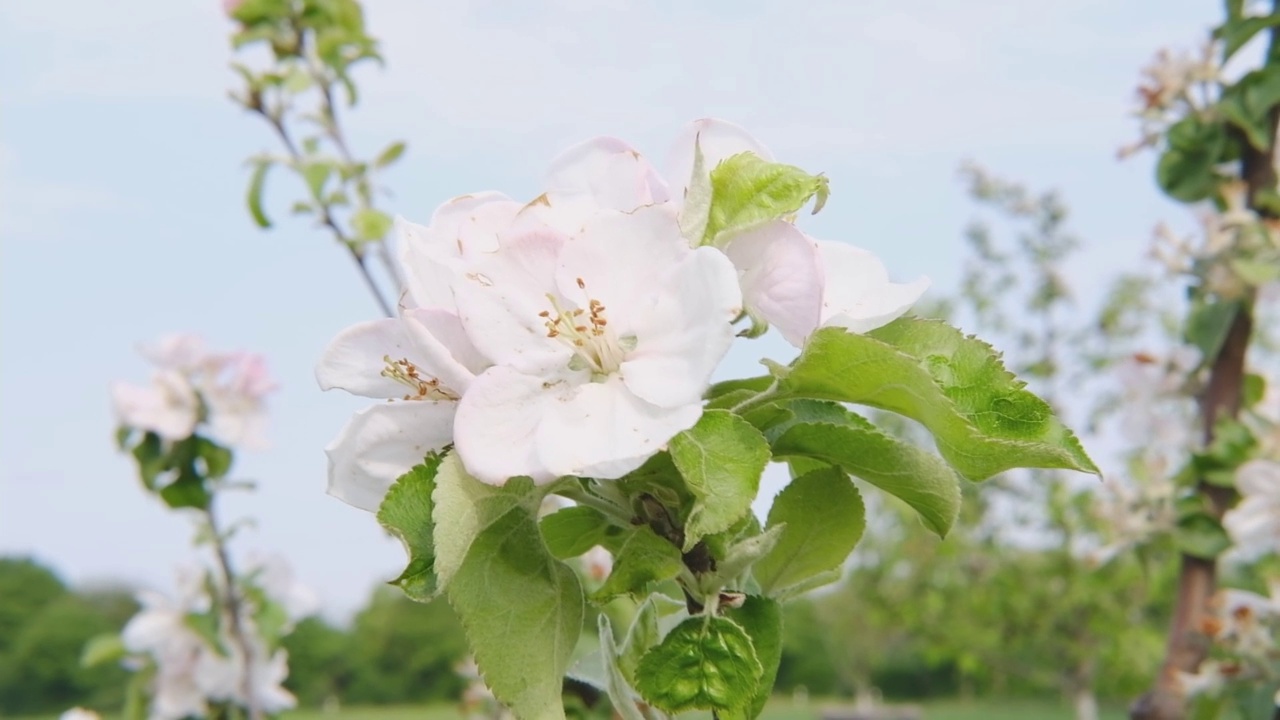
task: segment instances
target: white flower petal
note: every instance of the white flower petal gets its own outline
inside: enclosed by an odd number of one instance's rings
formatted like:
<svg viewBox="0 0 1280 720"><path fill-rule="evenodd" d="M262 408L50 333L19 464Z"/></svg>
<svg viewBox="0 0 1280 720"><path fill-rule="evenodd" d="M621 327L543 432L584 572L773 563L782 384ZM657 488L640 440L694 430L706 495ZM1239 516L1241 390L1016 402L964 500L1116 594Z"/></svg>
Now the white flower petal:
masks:
<svg viewBox="0 0 1280 720"><path fill-rule="evenodd" d="M481 355L500 365L510 365L526 373L566 365L572 350L562 344L548 341L546 321L539 313L553 311L548 294L555 294L555 271L558 254L565 240L563 236L545 231L525 235L505 242L502 248L479 262L461 279L457 288L459 316L468 336Z"/></svg>
<svg viewBox="0 0 1280 720"><path fill-rule="evenodd" d="M388 489L399 477L423 460L427 453L440 450L452 440L453 419L458 404L452 402L421 400L381 403L357 412L326 451L329 461L329 478L328 493L353 506L371 512L377 511Z"/></svg>
<svg viewBox="0 0 1280 720"><path fill-rule="evenodd" d="M429 226L415 224L398 217L394 223L398 242L398 257L405 279L409 298L415 306L454 309L452 285L459 261L497 249L499 235L511 225L522 205L497 192L483 192L454 198L437 207Z"/></svg>
<svg viewBox="0 0 1280 720"><path fill-rule="evenodd" d="M340 332L325 349L315 371L317 380L322 390L338 388L357 395L375 398L399 398L405 395L406 389L404 385L381 374L386 367L386 356L393 359L412 358L417 354L414 339L408 333L404 319L386 318L356 324Z"/></svg>
<svg viewBox="0 0 1280 720"><path fill-rule="evenodd" d="M193 435L198 420L199 402L194 389L185 376L173 371L161 371L154 374L152 386L144 387L122 382L113 383L111 390L114 409L118 420L123 425L153 432L165 439L175 441L184 439Z"/></svg>
<svg viewBox="0 0 1280 720"><path fill-rule="evenodd" d="M632 213L602 212L590 218L580 233L567 243L559 254L555 280L559 293L583 309L590 297L604 303L609 321L626 320L618 315L645 311L644 306L654 294L654 284L691 251L681 236L674 208L670 204L641 207ZM584 280L585 289L578 286L578 279Z"/></svg>
<svg viewBox="0 0 1280 720"><path fill-rule="evenodd" d="M406 326L415 346L415 354L412 358L424 372L439 380L445 388L460 395L465 392L471 381L490 364L473 345L457 315L441 309L412 309L405 312Z"/></svg>
<svg viewBox="0 0 1280 720"><path fill-rule="evenodd" d="M485 483L500 485L515 476L529 476L539 483L547 483L557 478L539 463L536 431L542 416L557 399L554 392L564 388L565 382L549 390L543 378L524 374L506 366L494 366L478 376L459 404L454 431L455 450L468 473Z"/></svg>
<svg viewBox="0 0 1280 720"><path fill-rule="evenodd" d="M744 304L749 312L777 328L787 341L799 347L820 322L823 301L824 271L819 253L809 238L790 223L777 220L753 230L734 236L724 251L738 270Z"/></svg>
<svg viewBox="0 0 1280 720"><path fill-rule="evenodd" d="M772 160L772 155L768 149L743 128L733 123L712 118L704 118L688 124L682 130L670 151L664 167L666 179L670 185L672 196L683 199L685 190L690 186L695 162L695 146L701 149L705 171L709 173L723 160L743 152L751 152L766 160Z"/></svg>
<svg viewBox="0 0 1280 720"><path fill-rule="evenodd" d="M661 408L636 397L616 375L601 382L586 383L546 404L537 432L536 446L540 457L552 476L574 475L607 479L616 479L641 466L649 457L663 449L672 436L696 423L702 411L700 402L669 408Z"/></svg>
<svg viewBox="0 0 1280 720"><path fill-rule="evenodd" d="M597 137L578 144L565 151L553 161L545 183L548 195L554 204L556 196L575 197L590 201L595 207L627 211L649 204L664 202L668 199L667 189L658 173L643 156L622 140L610 137Z"/></svg>
<svg viewBox="0 0 1280 720"><path fill-rule="evenodd" d="M651 296L644 305L644 313L632 319L630 327L636 333L636 345L622 364L620 373L630 391L656 406L671 408L698 402L708 385L712 373L727 352L734 338L732 322L741 312L742 303L736 270L726 256L713 248L705 247L689 252L687 257L651 286Z"/></svg>
<svg viewBox="0 0 1280 720"><path fill-rule="evenodd" d="M848 244L828 241L815 241L823 263L825 279L822 325L842 327L857 333L867 332L891 322L906 313L910 308L929 287L929 280L923 277L905 285L890 282L884 265L872 253Z"/></svg>

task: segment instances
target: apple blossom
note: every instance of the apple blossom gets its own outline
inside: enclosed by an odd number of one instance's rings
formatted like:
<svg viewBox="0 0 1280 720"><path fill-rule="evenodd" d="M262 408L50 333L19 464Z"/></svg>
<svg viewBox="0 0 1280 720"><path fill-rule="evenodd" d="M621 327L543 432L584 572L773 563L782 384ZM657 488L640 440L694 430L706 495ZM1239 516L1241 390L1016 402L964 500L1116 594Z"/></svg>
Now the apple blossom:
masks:
<svg viewBox="0 0 1280 720"><path fill-rule="evenodd" d="M1280 463L1264 459L1255 459L1243 465L1237 470L1236 485L1242 496L1241 501L1224 515L1223 523L1241 556L1255 558L1266 553L1280 553Z"/></svg>
<svg viewBox="0 0 1280 720"><path fill-rule="evenodd" d="M716 238L714 244L725 252L738 270L745 308L753 316L777 327L786 340L799 347L816 328L833 325L863 333L903 315L929 286L925 277L906 285L892 284L882 264L871 253L845 244L814 240L785 220L772 220ZM665 187L652 167L630 146L616 138L600 137L575 145L557 158L547 181L549 205L580 205L588 199L604 206L625 210L670 199L679 208L681 231L693 246L703 245L711 205L711 172L723 161L745 152L770 161L771 153L741 127L718 119L701 119L685 127L670 153Z"/></svg>
<svg viewBox="0 0 1280 720"><path fill-rule="evenodd" d="M208 352L202 340L193 334L167 335L153 344L141 346L138 351L157 368L148 387L121 382L114 383L111 390L116 415L120 425L152 432L169 441L180 441L195 434L203 422L209 436L227 446L255 449L265 448L266 396L277 387L269 376L262 356L242 352L218 354Z"/></svg>
<svg viewBox="0 0 1280 720"><path fill-rule="evenodd" d="M111 389L112 400L117 421L122 425L155 433L166 440L177 441L192 435L199 421L200 413L200 403L194 387L184 375L171 370L161 370L154 373L150 386L140 386L125 382L113 383Z"/></svg>
<svg viewBox="0 0 1280 720"><path fill-rule="evenodd" d="M614 479L636 468L677 433L693 425L701 415L701 398L713 370L733 340L732 320L741 312L741 296L732 266L722 254L710 248L689 249L680 237L675 211L665 205L652 205L627 213L601 210L571 239L551 231L533 231L511 240L476 264L457 291L462 323L476 348L495 363L477 377L460 400L454 431L456 450L468 471L484 482L501 484L511 477L528 475L541 484L569 474Z"/></svg>
<svg viewBox="0 0 1280 720"><path fill-rule="evenodd" d="M101 720L100 716L95 712L80 707L76 707L66 711L59 716L59 720Z"/></svg>
<svg viewBox="0 0 1280 720"><path fill-rule="evenodd" d="M339 334L326 349L315 371L321 389L341 388L354 394L386 401L359 411L326 449L329 460L329 493L356 507L375 513L386 491L398 477L432 451L439 450L452 441L454 417L459 400L488 362L475 350L456 315L439 308L405 309L400 317L357 324Z"/></svg>

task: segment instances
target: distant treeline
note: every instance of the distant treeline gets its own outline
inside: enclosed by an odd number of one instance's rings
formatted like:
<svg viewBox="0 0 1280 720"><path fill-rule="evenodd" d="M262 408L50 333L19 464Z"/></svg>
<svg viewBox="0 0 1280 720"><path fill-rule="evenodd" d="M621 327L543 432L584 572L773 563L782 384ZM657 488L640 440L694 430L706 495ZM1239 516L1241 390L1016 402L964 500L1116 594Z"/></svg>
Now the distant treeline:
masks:
<svg viewBox="0 0 1280 720"><path fill-rule="evenodd" d="M849 696L872 687L890 698L912 699L963 694L1050 696L1060 693L1054 649L1062 642L1046 627L1001 628L998 624L1012 616L1003 610L978 619L971 608L928 618L918 617L900 602L886 603L886 578L866 569L853 571L842 587L786 605L786 638L777 687L778 693L806 692L816 697ZM450 702L459 698L466 683L453 670L465 658L466 644L456 616L444 600L424 605L407 600L392 587L379 587L345 629L317 617L302 621L284 643L289 653L290 676L286 684L298 697L301 705L315 707L333 699L344 705ZM52 570L28 558L0 558L0 716L58 712L76 704L108 712L122 706L126 670L120 667L81 668L79 660L85 641L99 634L120 630L137 609L131 590L120 585L70 589ZM1143 654L1104 661L1098 690L1102 696L1121 696L1144 678L1150 658ZM1011 630L1015 639L997 640L1000 663L974 653L977 635L995 639ZM943 595L941 607L957 604L951 592ZM1151 623L1151 635L1158 637L1159 621ZM1009 575L1026 579L1011 566ZM1021 593L1012 588L996 597ZM960 634L971 640L957 643Z"/></svg>

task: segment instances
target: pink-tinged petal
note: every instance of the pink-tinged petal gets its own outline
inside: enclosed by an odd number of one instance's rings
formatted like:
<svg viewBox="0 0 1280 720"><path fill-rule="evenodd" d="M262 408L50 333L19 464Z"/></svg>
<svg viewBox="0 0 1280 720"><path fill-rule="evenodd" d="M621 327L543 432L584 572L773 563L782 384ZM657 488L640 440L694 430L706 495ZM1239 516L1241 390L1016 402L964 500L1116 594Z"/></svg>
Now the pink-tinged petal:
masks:
<svg viewBox="0 0 1280 720"><path fill-rule="evenodd" d="M900 284L890 282L884 264L870 252L845 243L815 240L823 265L826 279L822 314L822 325L842 327L859 334L885 325L906 313L928 288L930 281L924 276L910 283Z"/></svg>
<svg viewBox="0 0 1280 720"><path fill-rule="evenodd" d="M414 338L410 336L406 322L398 317L358 323L340 332L325 349L315 371L317 380L322 390L339 388L356 395L375 398L402 398L406 393L406 386L381 374L387 366L386 357L396 360L403 358L414 359L417 349Z"/></svg>
<svg viewBox="0 0 1280 720"><path fill-rule="evenodd" d="M682 198L685 191L691 184L695 161L695 147L700 148L703 156L703 167L708 174L723 160L743 152L751 152L764 159L771 160L773 156L766 147L740 126L726 121L710 118L705 118L692 122L684 127L670 151L664 169L673 197Z"/></svg>
<svg viewBox="0 0 1280 720"><path fill-rule="evenodd" d="M553 161L545 183L548 196L575 196L589 199L595 207L627 211L643 206L668 200L667 189L659 174L646 159L624 141L610 137L597 137L575 145L564 152Z"/></svg>
<svg viewBox="0 0 1280 720"><path fill-rule="evenodd" d="M585 383L545 404L542 418L537 428L536 445L540 457L552 477L570 475L608 479L616 479L639 467L650 457L664 448L671 437L695 424L702 412L700 402L669 408L662 408L644 401L631 392L618 376L612 376L604 381Z"/></svg>
<svg viewBox="0 0 1280 720"><path fill-rule="evenodd" d="M459 316L468 336L479 353L496 364L510 365L527 373L566 364L572 352L568 347L547 337L546 317L538 315L543 312L554 312L548 295L554 295L557 257L565 240L563 236L545 231L527 234L504 243L502 248L479 261L462 277L457 288Z"/></svg>
<svg viewBox="0 0 1280 720"><path fill-rule="evenodd" d="M786 340L796 346L803 345L805 338L819 325L823 301L824 273L818 251L809 239L792 224L778 220L734 237L724 250L738 271L744 303L748 311L778 329Z"/></svg>
<svg viewBox="0 0 1280 720"><path fill-rule="evenodd" d="M742 302L737 273L731 262L720 251L706 247L693 251L652 287L652 297L645 305L645 313L633 320L630 326L636 337L636 345L621 365L620 374L630 392L659 407L672 408L699 401L708 386L712 373L727 352L736 334L731 322L742 312Z"/></svg>
<svg viewBox="0 0 1280 720"><path fill-rule="evenodd" d="M501 485L512 477L529 476L537 483L544 484L556 479L538 460L537 429L542 416L557 399L556 392L567 387L567 382L549 389L544 378L521 373L509 367L495 366L478 376L459 404L454 431L455 450L468 473L485 483Z"/></svg>
<svg viewBox="0 0 1280 720"><path fill-rule="evenodd" d="M559 256L555 280L560 293L578 306L586 308L589 298L598 300L605 305L607 315L613 323L618 314L644 312L644 300L653 296L655 283L691 251L681 236L674 208L669 205L655 205L640 208L631 213L603 211L590 218L580 233L565 245ZM586 288L579 288L578 279L582 280Z"/></svg>
<svg viewBox="0 0 1280 720"><path fill-rule="evenodd" d="M325 450L329 460L329 494L355 507L375 513L390 486L403 474L422 461L428 453L441 450L452 440L453 421L457 405L451 401L394 401L378 404L357 412L337 437Z"/></svg>

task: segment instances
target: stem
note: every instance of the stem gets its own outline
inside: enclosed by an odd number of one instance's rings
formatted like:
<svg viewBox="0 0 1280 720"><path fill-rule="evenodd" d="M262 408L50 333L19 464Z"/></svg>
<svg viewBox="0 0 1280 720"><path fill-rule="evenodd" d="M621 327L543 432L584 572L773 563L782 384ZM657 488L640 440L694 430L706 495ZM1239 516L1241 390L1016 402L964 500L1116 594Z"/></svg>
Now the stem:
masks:
<svg viewBox="0 0 1280 720"><path fill-rule="evenodd" d="M241 621L242 604L235 582L235 577L227 550L224 536L218 524L212 501L204 512L211 536L218 568L220 573L224 595L222 601L229 619L228 623L232 641L237 645L242 657L241 691L243 695L249 720L262 720L265 716L260 707L253 688L252 675L253 650Z"/></svg>
<svg viewBox="0 0 1280 720"><path fill-rule="evenodd" d="M740 415L746 411L780 398L785 397L786 393L779 390L779 381L776 377L770 386L755 396L746 399L729 408L730 412Z"/></svg>
<svg viewBox="0 0 1280 720"><path fill-rule="evenodd" d="M348 237L335 221L329 204L321 197L315 197L320 213L320 223L331 231L335 238L347 248L363 279L383 314L389 317L394 317L394 312L368 268L363 254L359 251L357 242ZM260 114L275 131L294 163L300 163L302 157L279 116L269 113L263 107L253 110Z"/></svg>

